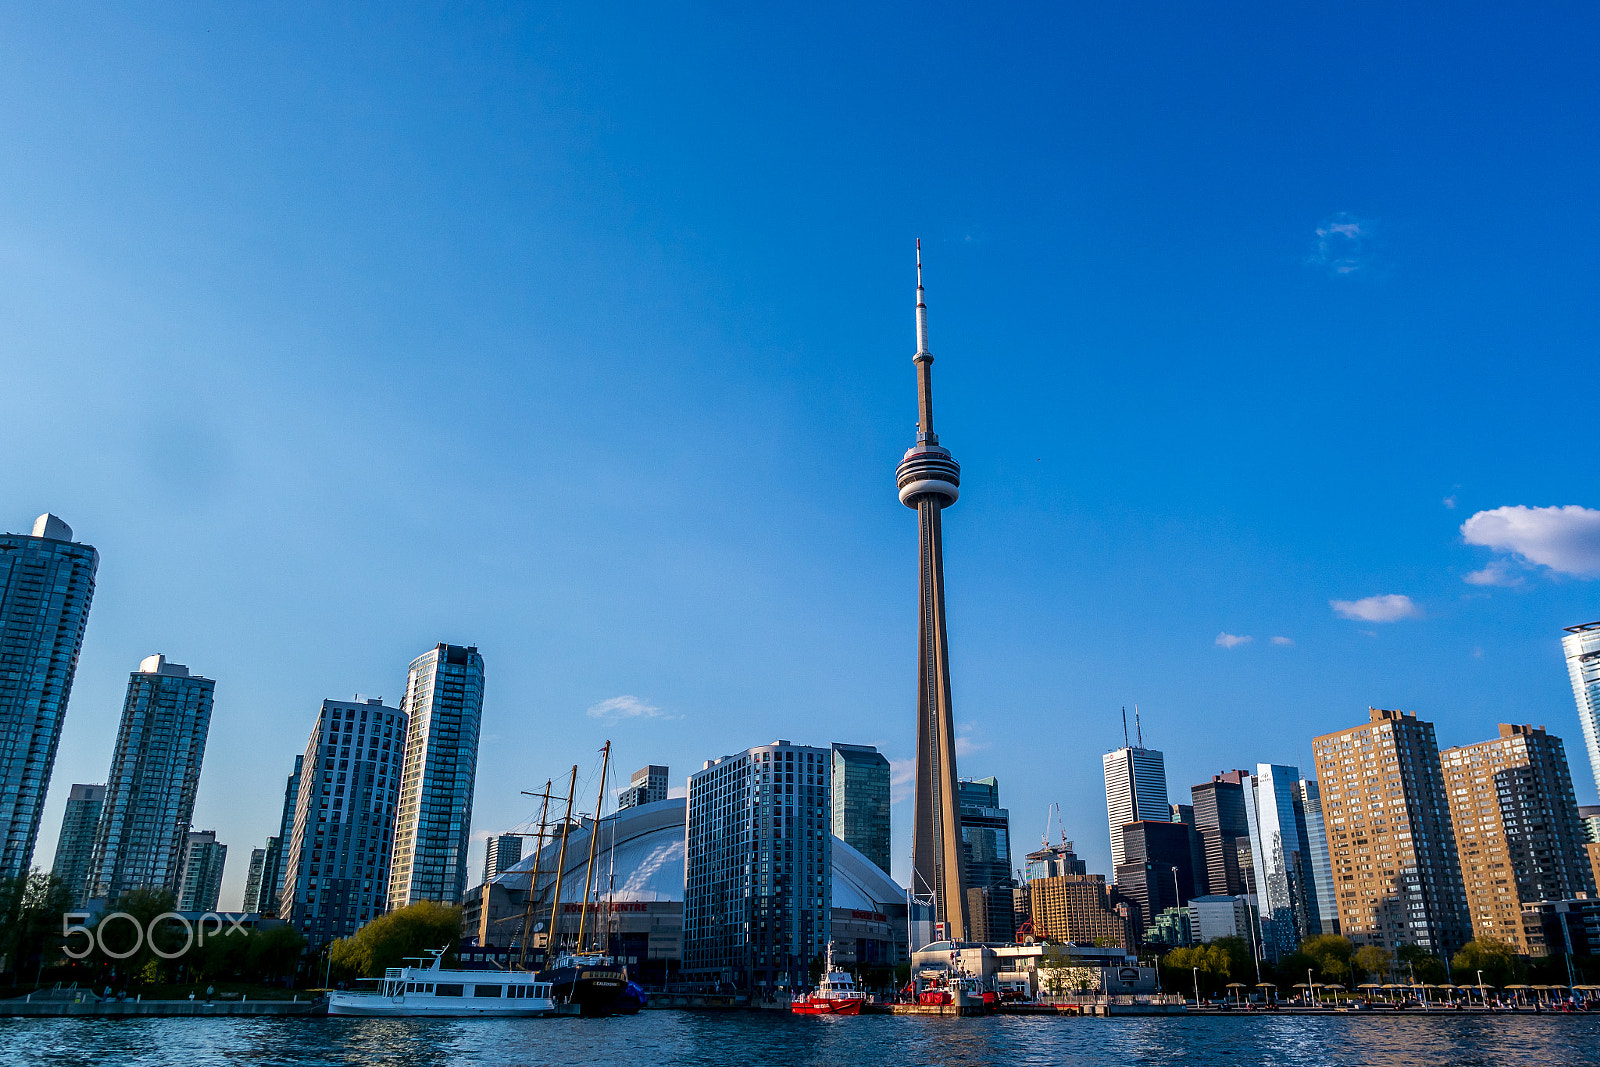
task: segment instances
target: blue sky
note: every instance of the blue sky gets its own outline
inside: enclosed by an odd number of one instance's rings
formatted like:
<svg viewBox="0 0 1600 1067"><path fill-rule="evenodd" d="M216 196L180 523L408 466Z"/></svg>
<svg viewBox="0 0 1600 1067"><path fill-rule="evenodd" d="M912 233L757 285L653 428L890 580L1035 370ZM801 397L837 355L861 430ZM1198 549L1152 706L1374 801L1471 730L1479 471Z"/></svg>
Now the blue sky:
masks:
<svg viewBox="0 0 1600 1067"><path fill-rule="evenodd" d="M1364 720L1368 705L1415 709L1448 746L1489 737L1498 721L1543 723L1566 740L1581 803L1596 800L1559 649L1560 627L1600 617L1593 431L1597 17L1590 6L1042 6L1004 16L951 4L803 7L164 5L16 7L0 12L0 524L19 531L50 509L102 552L102 569L37 857L48 863L68 785L105 779L127 672L158 650L219 682L196 819L231 846L223 904L236 904L249 854L275 828L283 780L323 698L400 694L407 662L439 640L479 645L489 676L475 822L480 835L528 818L527 790L614 739L621 769L666 762L679 781L705 759L778 738L877 744L897 762L913 756L916 522L896 501L892 473L914 430L912 239L925 243L939 431L963 465L963 497L945 521L952 660L964 775L998 775L1021 857L1057 801L1092 870L1109 865L1099 755L1121 742L1119 707L1139 705L1147 743L1166 750L1172 792L1235 765L1308 762L1310 737ZM907 869L909 806L896 806L896 875Z"/></svg>

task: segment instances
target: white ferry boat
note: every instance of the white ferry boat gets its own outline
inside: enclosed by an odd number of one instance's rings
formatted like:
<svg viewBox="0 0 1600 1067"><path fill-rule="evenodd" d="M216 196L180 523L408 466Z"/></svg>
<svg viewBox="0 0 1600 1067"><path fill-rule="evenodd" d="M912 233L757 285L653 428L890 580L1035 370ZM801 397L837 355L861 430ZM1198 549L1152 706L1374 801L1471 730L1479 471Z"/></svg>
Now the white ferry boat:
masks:
<svg viewBox="0 0 1600 1067"><path fill-rule="evenodd" d="M361 980L381 983L376 992L330 992L328 1014L354 1016L542 1016L555 1010L550 982L526 971L446 970L440 966L445 949L438 949L417 961L427 966L388 968L383 978Z"/></svg>

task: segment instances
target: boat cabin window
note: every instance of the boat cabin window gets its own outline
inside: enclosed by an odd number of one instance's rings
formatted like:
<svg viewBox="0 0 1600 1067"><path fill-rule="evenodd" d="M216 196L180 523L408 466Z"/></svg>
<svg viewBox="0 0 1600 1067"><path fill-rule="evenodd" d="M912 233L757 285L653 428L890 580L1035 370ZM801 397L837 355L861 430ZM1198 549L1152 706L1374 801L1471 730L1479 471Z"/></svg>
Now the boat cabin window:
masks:
<svg viewBox="0 0 1600 1067"><path fill-rule="evenodd" d="M474 996L482 998L502 997L502 986L498 985L477 985L474 989Z"/></svg>
<svg viewBox="0 0 1600 1067"><path fill-rule="evenodd" d="M460 984L438 984L435 988L436 995L446 997L462 997L464 994L464 986Z"/></svg>

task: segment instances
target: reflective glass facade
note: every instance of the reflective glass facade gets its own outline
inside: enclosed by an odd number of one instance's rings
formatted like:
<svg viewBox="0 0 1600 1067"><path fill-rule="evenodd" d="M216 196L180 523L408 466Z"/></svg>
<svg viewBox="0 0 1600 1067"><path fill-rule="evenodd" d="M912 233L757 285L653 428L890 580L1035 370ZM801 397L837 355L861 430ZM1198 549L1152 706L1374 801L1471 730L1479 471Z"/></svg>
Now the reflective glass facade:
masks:
<svg viewBox="0 0 1600 1067"><path fill-rule="evenodd" d="M886 873L890 866L890 784L891 770L889 762L875 747L835 743L832 747L831 808L832 833L858 850Z"/></svg>
<svg viewBox="0 0 1600 1067"><path fill-rule="evenodd" d="M1596 788L1600 792L1600 621L1567 628L1563 646L1591 772Z"/></svg>
<svg viewBox="0 0 1600 1067"><path fill-rule="evenodd" d="M106 786L93 784L74 784L70 790L56 849L52 872L73 894L74 906L80 906L87 898L87 884L96 833L103 807Z"/></svg>
<svg viewBox="0 0 1600 1067"><path fill-rule="evenodd" d="M484 687L484 662L476 648L440 644L411 663L402 711L408 716L408 731L389 882L389 909L394 910L425 899L454 905L464 899L468 874L467 861Z"/></svg>
<svg viewBox="0 0 1600 1067"><path fill-rule="evenodd" d="M53 516L41 516L33 535L0 534L0 878L16 877L29 871L93 593L99 555L93 547L73 542L71 529Z"/></svg>
<svg viewBox="0 0 1600 1067"><path fill-rule="evenodd" d="M1297 767L1261 764L1244 783L1245 810L1248 822L1265 954L1272 959L1292 951L1305 938L1322 933L1322 924L1316 889L1315 866L1304 804L1305 794Z"/></svg>

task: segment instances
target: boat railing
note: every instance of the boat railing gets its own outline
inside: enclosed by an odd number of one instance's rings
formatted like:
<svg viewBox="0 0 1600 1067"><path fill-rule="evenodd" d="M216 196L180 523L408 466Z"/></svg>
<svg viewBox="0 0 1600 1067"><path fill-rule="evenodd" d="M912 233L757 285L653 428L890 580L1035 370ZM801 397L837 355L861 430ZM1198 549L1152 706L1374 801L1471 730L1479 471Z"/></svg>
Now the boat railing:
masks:
<svg viewBox="0 0 1600 1067"><path fill-rule="evenodd" d="M403 968L394 968L393 967L385 969L385 980L397 980L403 978Z"/></svg>

